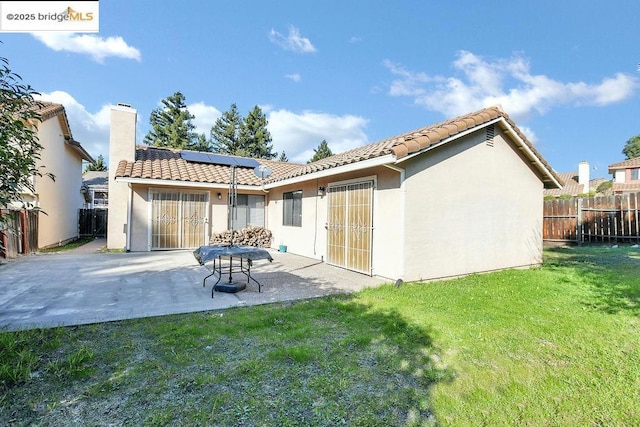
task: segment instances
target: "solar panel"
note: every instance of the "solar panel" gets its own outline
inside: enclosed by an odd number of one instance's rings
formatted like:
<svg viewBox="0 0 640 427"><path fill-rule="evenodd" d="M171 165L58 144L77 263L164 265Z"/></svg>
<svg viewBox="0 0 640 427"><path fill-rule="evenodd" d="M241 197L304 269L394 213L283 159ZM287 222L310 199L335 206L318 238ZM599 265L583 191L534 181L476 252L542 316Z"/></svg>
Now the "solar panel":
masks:
<svg viewBox="0 0 640 427"><path fill-rule="evenodd" d="M186 161L191 162L211 164L230 166L235 166L247 168L254 168L260 165L256 159L210 153L187 151L181 151L181 157Z"/></svg>

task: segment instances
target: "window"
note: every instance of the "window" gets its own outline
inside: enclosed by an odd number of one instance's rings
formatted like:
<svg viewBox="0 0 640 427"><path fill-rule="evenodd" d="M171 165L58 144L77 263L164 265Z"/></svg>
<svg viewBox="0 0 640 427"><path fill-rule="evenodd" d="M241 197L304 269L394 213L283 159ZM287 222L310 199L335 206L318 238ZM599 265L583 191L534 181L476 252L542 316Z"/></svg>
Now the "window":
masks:
<svg viewBox="0 0 640 427"><path fill-rule="evenodd" d="M302 190L291 192L287 192L283 194L283 225L288 226L294 226L301 227L302 207Z"/></svg>
<svg viewBox="0 0 640 427"><path fill-rule="evenodd" d="M108 192L102 191L94 191L93 194L93 208L107 208L108 206Z"/></svg>
<svg viewBox="0 0 640 427"><path fill-rule="evenodd" d="M234 229L238 230L249 226L264 227L264 195L255 195L237 194L236 217L234 220Z"/></svg>
<svg viewBox="0 0 640 427"><path fill-rule="evenodd" d="M631 169L630 174L630 180L640 180L640 168L634 168L636 169Z"/></svg>

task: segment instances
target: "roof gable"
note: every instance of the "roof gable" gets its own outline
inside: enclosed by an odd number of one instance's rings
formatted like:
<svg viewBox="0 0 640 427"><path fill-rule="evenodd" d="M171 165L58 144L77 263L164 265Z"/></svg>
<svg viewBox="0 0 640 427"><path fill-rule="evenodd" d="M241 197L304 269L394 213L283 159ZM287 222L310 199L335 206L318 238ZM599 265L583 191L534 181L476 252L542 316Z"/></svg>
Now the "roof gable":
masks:
<svg viewBox="0 0 640 427"><path fill-rule="evenodd" d="M64 106L56 103L45 101L37 101L36 109L35 107L34 110L39 116L39 121L43 123L53 118L57 118L63 133L64 140L82 159L90 162L94 162L94 160L88 152L82 147L81 143L73 139L70 127Z"/></svg>

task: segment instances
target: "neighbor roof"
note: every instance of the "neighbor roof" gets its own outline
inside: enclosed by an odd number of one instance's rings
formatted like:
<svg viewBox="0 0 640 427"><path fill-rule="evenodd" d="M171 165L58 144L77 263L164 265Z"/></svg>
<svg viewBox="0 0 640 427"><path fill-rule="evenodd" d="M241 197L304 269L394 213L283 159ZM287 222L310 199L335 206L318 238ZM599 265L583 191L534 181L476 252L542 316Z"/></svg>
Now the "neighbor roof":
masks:
<svg viewBox="0 0 640 427"><path fill-rule="evenodd" d="M87 186L108 186L108 171L88 171L83 174L83 184Z"/></svg>
<svg viewBox="0 0 640 427"><path fill-rule="evenodd" d="M610 174L613 170L618 170L623 169L640 167L640 157L635 157L637 158L634 158L623 161L609 165L608 169Z"/></svg>
<svg viewBox="0 0 640 427"><path fill-rule="evenodd" d="M468 131L474 130L482 126L500 122L507 129L512 129L520 144L521 149L528 152L527 156L537 168L543 181L551 187L558 187L560 183L558 176L504 111L498 105L472 113L354 149L303 165L257 159L261 163L273 168L273 173L267 181L272 183L363 161L389 155L397 163L410 156L421 152L445 142ZM195 163L187 162L182 159L178 150L163 149L148 147L137 147L135 162L120 161L117 168L116 177L133 178L141 178L209 183L228 183L229 177L228 166ZM260 180L254 175L252 170L238 168L237 184L260 185Z"/></svg>
<svg viewBox="0 0 640 427"><path fill-rule="evenodd" d="M576 196L580 194L584 194L584 186L578 182L579 176L577 172L566 172L557 174L560 179L564 184L561 188L547 189L544 190L544 196L554 196L569 195ZM589 188L594 191L601 183L606 180L602 177L589 180Z"/></svg>

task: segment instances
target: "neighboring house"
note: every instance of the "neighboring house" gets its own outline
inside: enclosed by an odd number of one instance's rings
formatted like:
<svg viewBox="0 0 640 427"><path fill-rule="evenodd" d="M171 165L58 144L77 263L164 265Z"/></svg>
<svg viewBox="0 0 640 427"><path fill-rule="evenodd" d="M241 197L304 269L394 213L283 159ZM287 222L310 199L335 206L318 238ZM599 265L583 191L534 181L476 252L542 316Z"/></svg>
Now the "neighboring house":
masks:
<svg viewBox="0 0 640 427"><path fill-rule="evenodd" d="M84 198L84 207L88 209L106 209L108 206L108 171L88 171L83 174L83 186L82 191Z"/></svg>
<svg viewBox="0 0 640 427"><path fill-rule="evenodd" d="M608 170L610 174L613 174L613 185L612 189L614 193L635 192L640 192L640 157L630 159L609 165Z"/></svg>
<svg viewBox="0 0 640 427"><path fill-rule="evenodd" d="M303 165L261 160L257 162L273 169L273 174L263 182L257 178L249 162L243 167L236 167L239 214L246 224L263 225L273 233L272 247L287 246L290 252L370 275L407 281L435 279L494 270L539 265L542 261L542 217L544 188L561 188L559 177L509 117L500 107L492 107ZM139 251L197 247L208 243L211 234L228 229L227 200L232 159L197 153L135 145L136 111L127 105L113 107L110 141L108 247Z"/></svg>
<svg viewBox="0 0 640 427"><path fill-rule="evenodd" d="M563 184L561 188L549 189L544 189L544 196L560 197L561 196L572 196L587 195L591 193L595 193L599 185L606 181L603 177L590 179L590 167L588 162L583 161L579 163L578 172L572 172L558 173L558 176Z"/></svg>
<svg viewBox="0 0 640 427"><path fill-rule="evenodd" d="M30 206L41 209L38 220L38 247L43 248L61 245L78 237L78 209L82 207L84 200L81 192L82 184L82 161L94 162L94 160L85 150L78 141L74 141L64 107L60 104L39 101L40 106L37 110L40 116L40 120L34 123L39 141L43 148L36 166L45 173L50 173L54 175L54 180L46 176L34 177L35 191L22 193L22 199ZM21 208L17 204L14 208Z"/></svg>

